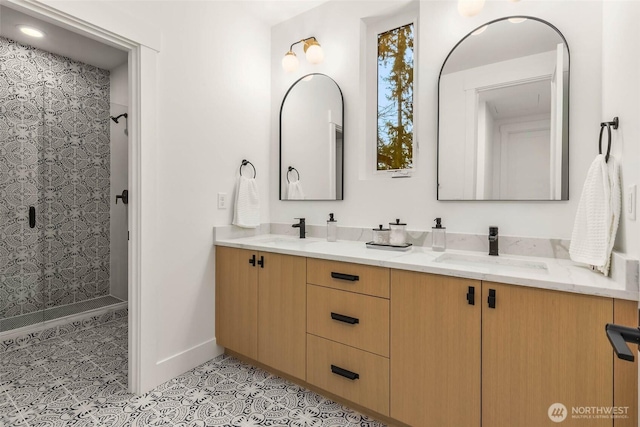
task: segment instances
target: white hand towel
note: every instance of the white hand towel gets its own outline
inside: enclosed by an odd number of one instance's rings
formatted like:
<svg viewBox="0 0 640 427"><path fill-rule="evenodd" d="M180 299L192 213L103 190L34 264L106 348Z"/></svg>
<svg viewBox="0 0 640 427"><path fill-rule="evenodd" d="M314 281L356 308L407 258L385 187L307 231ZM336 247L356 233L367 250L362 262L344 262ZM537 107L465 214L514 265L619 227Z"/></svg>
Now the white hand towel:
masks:
<svg viewBox="0 0 640 427"><path fill-rule="evenodd" d="M288 183L287 191L288 199L291 200L301 200L305 198L305 194L302 188L302 186L299 180L296 180L298 181Z"/></svg>
<svg viewBox="0 0 640 427"><path fill-rule="evenodd" d="M239 176L236 187L234 216L232 224L244 228L257 228L260 224L260 207L258 191L258 186L255 178L248 178L243 176Z"/></svg>
<svg viewBox="0 0 640 427"><path fill-rule="evenodd" d="M610 258L616 235L619 221L621 205L620 172L619 165L612 155L606 163L604 155L598 155L589 168L576 215L569 253L573 261L592 265L606 276L609 274Z"/></svg>

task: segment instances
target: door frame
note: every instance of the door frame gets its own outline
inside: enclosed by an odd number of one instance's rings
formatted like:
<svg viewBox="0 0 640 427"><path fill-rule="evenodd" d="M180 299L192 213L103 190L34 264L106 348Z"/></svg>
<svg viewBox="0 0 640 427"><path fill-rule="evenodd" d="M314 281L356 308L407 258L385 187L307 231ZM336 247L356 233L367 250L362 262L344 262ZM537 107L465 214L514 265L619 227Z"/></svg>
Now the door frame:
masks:
<svg viewBox="0 0 640 427"><path fill-rule="evenodd" d="M149 241L153 233L154 221L145 219L143 231L143 208L154 203L153 177L155 173L155 159L153 147L156 134L156 65L160 33L149 32L147 28L137 29L127 36L119 34L123 28L121 20L114 19L112 24L101 15L101 11L86 9L79 3L54 7L37 0L0 0L1 5L17 10L128 52L129 110L128 187L131 195L128 207L128 228L130 235L128 247L128 316L129 330L128 343L129 391L140 394L153 386L154 369L156 365L154 320L152 311L143 309L143 304L150 308L154 306L155 294L152 286L144 286L151 281L142 270L143 248L150 249L153 243ZM145 265L149 265L148 255L144 257ZM70 12L63 10L71 7ZM110 27L117 28L111 32Z"/></svg>

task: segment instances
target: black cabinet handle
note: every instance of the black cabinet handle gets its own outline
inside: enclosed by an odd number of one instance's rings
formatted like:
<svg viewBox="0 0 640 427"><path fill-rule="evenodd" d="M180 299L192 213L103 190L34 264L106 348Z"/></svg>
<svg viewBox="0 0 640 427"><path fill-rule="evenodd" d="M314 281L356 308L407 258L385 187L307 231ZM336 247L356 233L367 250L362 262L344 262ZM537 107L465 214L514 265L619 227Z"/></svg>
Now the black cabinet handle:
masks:
<svg viewBox="0 0 640 427"><path fill-rule="evenodd" d="M331 313L331 319L350 324L359 324L359 319L357 318L352 317L332 312Z"/></svg>
<svg viewBox="0 0 640 427"><path fill-rule="evenodd" d="M640 344L640 328L632 328L614 324L607 324L605 328L607 336L618 358L624 360L634 362L634 355L627 345L626 341L637 345Z"/></svg>
<svg viewBox="0 0 640 427"><path fill-rule="evenodd" d="M335 272L331 272L331 277L335 279L337 279L349 281L357 281L359 280L359 276Z"/></svg>
<svg viewBox="0 0 640 427"><path fill-rule="evenodd" d="M339 375L348 379L353 380L359 379L359 374L339 367L334 365L331 365L331 369L332 373Z"/></svg>
<svg viewBox="0 0 640 427"><path fill-rule="evenodd" d="M471 286L468 287L468 292L466 295L467 300L469 305L475 305L475 287Z"/></svg>
<svg viewBox="0 0 640 427"><path fill-rule="evenodd" d="M496 305L496 291L493 289L489 289L488 303L488 307L491 308L495 309Z"/></svg>
<svg viewBox="0 0 640 427"><path fill-rule="evenodd" d="M34 206L30 206L29 209L29 226L30 228L34 228L36 224L36 210Z"/></svg>
<svg viewBox="0 0 640 427"><path fill-rule="evenodd" d="M249 259L249 264L250 264L255 267L256 265L256 255L254 254L253 253L252 258Z"/></svg>
<svg viewBox="0 0 640 427"><path fill-rule="evenodd" d="M264 260L264 256L260 256L260 258L257 262L257 264L261 267L259 268L264 268L265 261Z"/></svg>

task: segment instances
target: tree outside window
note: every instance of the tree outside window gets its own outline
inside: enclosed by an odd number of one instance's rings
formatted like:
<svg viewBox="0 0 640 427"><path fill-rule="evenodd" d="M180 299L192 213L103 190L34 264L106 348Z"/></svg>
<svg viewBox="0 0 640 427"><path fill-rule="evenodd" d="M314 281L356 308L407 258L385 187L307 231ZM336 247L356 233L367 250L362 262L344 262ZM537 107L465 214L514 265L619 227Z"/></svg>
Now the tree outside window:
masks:
<svg viewBox="0 0 640 427"><path fill-rule="evenodd" d="M377 99L378 104L377 113L377 170L390 170L411 169L413 165L413 91L414 47L414 23L406 25L383 33L378 34L377 77L378 94Z"/></svg>

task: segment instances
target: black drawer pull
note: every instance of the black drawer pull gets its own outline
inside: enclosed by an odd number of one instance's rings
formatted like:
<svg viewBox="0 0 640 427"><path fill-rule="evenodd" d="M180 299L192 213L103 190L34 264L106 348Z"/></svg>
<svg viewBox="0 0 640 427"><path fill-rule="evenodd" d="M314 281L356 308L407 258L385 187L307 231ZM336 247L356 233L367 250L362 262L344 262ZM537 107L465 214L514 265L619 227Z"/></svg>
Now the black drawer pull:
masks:
<svg viewBox="0 0 640 427"><path fill-rule="evenodd" d="M475 305L475 287L471 286L468 287L468 292L466 296L467 300L469 305Z"/></svg>
<svg viewBox="0 0 640 427"><path fill-rule="evenodd" d="M356 373L339 367L334 365L331 365L331 369L332 373L342 376L348 379L353 380L359 379L359 374Z"/></svg>
<svg viewBox="0 0 640 427"><path fill-rule="evenodd" d="M352 317L332 312L331 315L331 319L350 324L358 324L360 319Z"/></svg>
<svg viewBox="0 0 640 427"><path fill-rule="evenodd" d="M359 281L359 276L335 272L331 272L331 277L335 279L337 279L349 281Z"/></svg>
<svg viewBox="0 0 640 427"><path fill-rule="evenodd" d="M259 268L264 268L265 263L264 258L264 256L260 256L260 258L257 262L257 264L261 267Z"/></svg>
<svg viewBox="0 0 640 427"><path fill-rule="evenodd" d="M256 265L256 255L254 254L253 253L252 258L249 259L249 264L250 264L255 267Z"/></svg>
<svg viewBox="0 0 640 427"><path fill-rule="evenodd" d="M488 307L494 309L495 309L496 305L496 291L493 289L489 289L488 303Z"/></svg>
<svg viewBox="0 0 640 427"><path fill-rule="evenodd" d="M36 224L36 210L34 206L30 206L29 209L29 226L30 228L34 228Z"/></svg>

